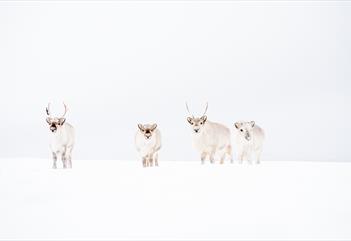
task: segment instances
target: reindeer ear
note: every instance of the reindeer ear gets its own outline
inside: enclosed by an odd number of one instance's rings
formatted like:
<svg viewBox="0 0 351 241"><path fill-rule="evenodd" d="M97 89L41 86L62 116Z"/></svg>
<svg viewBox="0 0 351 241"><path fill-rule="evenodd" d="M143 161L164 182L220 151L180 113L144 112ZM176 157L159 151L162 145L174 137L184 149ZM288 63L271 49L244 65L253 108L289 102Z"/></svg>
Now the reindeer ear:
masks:
<svg viewBox="0 0 351 241"><path fill-rule="evenodd" d="M241 123L237 122L234 124L237 129L239 129L241 125Z"/></svg>
<svg viewBox="0 0 351 241"><path fill-rule="evenodd" d="M144 131L144 128L142 124L138 124L138 128L142 131Z"/></svg>
<svg viewBox="0 0 351 241"><path fill-rule="evenodd" d="M46 121L48 124L51 124L51 119L52 118L48 117L47 116Z"/></svg>
<svg viewBox="0 0 351 241"><path fill-rule="evenodd" d="M153 131L157 128L157 124L153 124L151 128L152 132Z"/></svg>
<svg viewBox="0 0 351 241"><path fill-rule="evenodd" d="M207 116L205 115L200 118L204 121L202 122L205 122L207 121Z"/></svg>
<svg viewBox="0 0 351 241"><path fill-rule="evenodd" d="M190 117L188 117L187 120L192 126L193 122L192 124L192 118Z"/></svg>
<svg viewBox="0 0 351 241"><path fill-rule="evenodd" d="M59 124L62 125L65 123L66 119L64 118L59 118Z"/></svg>
<svg viewBox="0 0 351 241"><path fill-rule="evenodd" d="M255 125L255 121L251 121L250 124L253 128Z"/></svg>

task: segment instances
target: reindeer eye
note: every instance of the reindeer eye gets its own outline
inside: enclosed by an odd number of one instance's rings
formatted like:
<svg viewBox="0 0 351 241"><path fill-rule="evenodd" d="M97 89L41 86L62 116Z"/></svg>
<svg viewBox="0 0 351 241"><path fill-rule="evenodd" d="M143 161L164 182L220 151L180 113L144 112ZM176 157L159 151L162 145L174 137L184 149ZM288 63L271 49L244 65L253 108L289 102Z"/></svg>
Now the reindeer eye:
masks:
<svg viewBox="0 0 351 241"><path fill-rule="evenodd" d="M243 129L240 129L241 132L243 132Z"/></svg>
<svg viewBox="0 0 351 241"><path fill-rule="evenodd" d="M203 122L200 122L200 125L203 125Z"/></svg>

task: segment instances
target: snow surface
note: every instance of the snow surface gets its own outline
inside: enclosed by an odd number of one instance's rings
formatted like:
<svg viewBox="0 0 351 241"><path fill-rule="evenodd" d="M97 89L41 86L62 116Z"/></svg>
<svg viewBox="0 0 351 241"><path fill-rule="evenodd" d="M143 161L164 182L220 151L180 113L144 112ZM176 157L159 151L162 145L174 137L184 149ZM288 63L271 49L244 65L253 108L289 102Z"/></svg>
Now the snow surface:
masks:
<svg viewBox="0 0 351 241"><path fill-rule="evenodd" d="M1 159L0 180L0 239L7 239L238 239L351 239L351 196L350 192L351 174L351 163L301 162L264 162L260 165L236 164L215 165L192 162L160 161L160 168L142 168L141 162L131 161L115 161L97 160L93 161L73 160L73 170L51 169L51 160L29 159Z"/></svg>

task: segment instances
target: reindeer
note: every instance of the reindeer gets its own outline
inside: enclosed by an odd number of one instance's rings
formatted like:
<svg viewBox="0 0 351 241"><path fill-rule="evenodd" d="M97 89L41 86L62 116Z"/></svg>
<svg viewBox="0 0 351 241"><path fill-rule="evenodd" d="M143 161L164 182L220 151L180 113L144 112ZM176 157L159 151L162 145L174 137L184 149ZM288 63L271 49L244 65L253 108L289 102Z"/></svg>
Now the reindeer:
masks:
<svg viewBox="0 0 351 241"><path fill-rule="evenodd" d="M67 107L65 103L64 104L65 111L63 115L59 118L51 116L50 109L50 102L46 109L47 116L46 121L49 125L49 129L51 132L51 142L50 147L52 152L53 160L53 168L56 169L58 164L56 164L58 156L60 155L63 163L63 168L68 168L66 167L72 168L72 152L74 144L74 130L73 126L66 122L65 116L67 112Z"/></svg>
<svg viewBox="0 0 351 241"><path fill-rule="evenodd" d="M245 160L251 164L251 160L254 156L257 164L259 164L261 155L264 138L265 137L263 129L258 126L254 121L248 122L237 122L234 124L236 132L235 137L236 142L238 150L238 159L240 164Z"/></svg>
<svg viewBox="0 0 351 241"><path fill-rule="evenodd" d="M147 125L138 124L138 130L135 136L135 143L137 151L138 151L142 158L142 162L144 167L153 166L153 162L155 162L155 166L158 166L158 151L160 150L161 146L161 134L159 130L157 128L157 124L151 124L153 125L145 124Z"/></svg>
<svg viewBox="0 0 351 241"><path fill-rule="evenodd" d="M206 114L208 107L208 103L206 103L206 107L204 113L200 118L196 118L192 115L190 111L187 102L186 106L188 113L193 117L188 117L187 120L192 127L193 135L193 145L199 152L201 156L201 161L203 165L207 157L209 157L210 162L214 163L215 154L219 153L221 156L220 163L223 164L227 155L233 163L232 155L231 138L230 129L223 125L218 123L210 122L207 118Z"/></svg>

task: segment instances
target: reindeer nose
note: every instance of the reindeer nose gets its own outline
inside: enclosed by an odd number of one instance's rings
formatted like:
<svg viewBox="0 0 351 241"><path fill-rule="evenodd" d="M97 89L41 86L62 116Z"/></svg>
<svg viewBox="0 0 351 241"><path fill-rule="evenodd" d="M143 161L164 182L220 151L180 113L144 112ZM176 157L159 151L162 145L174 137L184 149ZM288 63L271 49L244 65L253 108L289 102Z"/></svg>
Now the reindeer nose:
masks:
<svg viewBox="0 0 351 241"><path fill-rule="evenodd" d="M194 131L197 133L200 131L196 129Z"/></svg>

